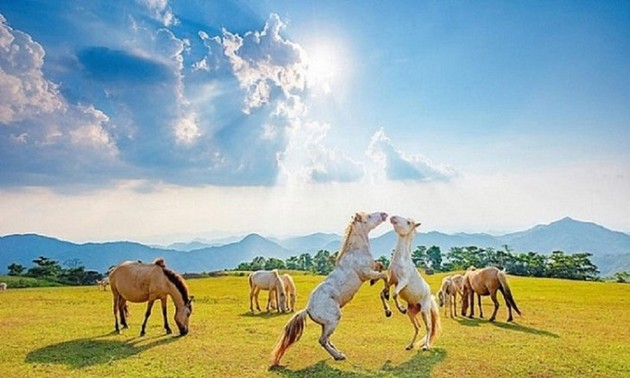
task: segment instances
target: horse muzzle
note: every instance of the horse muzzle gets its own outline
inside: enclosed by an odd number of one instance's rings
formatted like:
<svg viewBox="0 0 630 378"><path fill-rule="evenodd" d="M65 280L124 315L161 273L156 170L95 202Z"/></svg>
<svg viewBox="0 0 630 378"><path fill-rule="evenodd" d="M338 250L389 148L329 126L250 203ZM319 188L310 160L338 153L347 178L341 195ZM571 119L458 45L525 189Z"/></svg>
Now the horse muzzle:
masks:
<svg viewBox="0 0 630 378"><path fill-rule="evenodd" d="M188 334L189 333L189 329L186 327L187 328L181 327L179 328L180 334L180 336L184 336Z"/></svg>

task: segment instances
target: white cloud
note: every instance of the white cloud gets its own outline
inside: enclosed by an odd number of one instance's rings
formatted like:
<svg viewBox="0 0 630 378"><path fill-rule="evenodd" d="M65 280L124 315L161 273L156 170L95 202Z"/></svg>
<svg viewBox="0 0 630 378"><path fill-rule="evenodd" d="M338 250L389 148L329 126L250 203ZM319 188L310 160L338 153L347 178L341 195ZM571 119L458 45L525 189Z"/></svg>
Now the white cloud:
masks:
<svg viewBox="0 0 630 378"><path fill-rule="evenodd" d="M448 180L456 175L455 171L451 166L440 164L435 164L422 155L416 154L408 154L396 148L389 137L387 137L383 129L379 129L372 137L366 153L375 165L377 177L384 178L395 181L406 180L424 182L439 180Z"/></svg>
<svg viewBox="0 0 630 378"><path fill-rule="evenodd" d="M171 26L175 25L180 22L175 16L169 4L169 0L137 0L139 4L143 6L151 12L151 17L160 22L165 26Z"/></svg>

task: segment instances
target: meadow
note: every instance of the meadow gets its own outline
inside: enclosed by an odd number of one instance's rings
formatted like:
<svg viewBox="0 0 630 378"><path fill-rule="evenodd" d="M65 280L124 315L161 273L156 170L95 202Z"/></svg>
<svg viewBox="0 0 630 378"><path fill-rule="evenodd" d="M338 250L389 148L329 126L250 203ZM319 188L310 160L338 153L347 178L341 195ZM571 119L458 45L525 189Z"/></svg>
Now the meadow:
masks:
<svg viewBox="0 0 630 378"><path fill-rule="evenodd" d="M630 376L630 314L630 285L624 284L516 277L510 275L509 280L516 302L524 314L512 323L506 323L507 313L502 296L496 323L482 319L444 318L442 308L442 334L430 351L404 350L413 333L408 317L395 311L391 318L385 318L378 295L383 283L372 286L364 284L354 300L343 309L343 318L331 341L349 357L346 361L335 362L317 343L321 328L309 320L302 339L286 352L281 368L269 370L269 355L290 314L249 313L247 276L223 276L187 280L195 301L190 334L182 338L164 334L159 304L155 306L144 337L138 337L145 309L145 304L131 304L130 328L120 335L112 333L114 327L110 292L99 291L96 287L65 287L10 289L0 295L0 376L5 377L105 377L117 376L168 377L428 377L611 377ZM298 308L303 308L309 292L324 278L295 272L294 277L298 290ZM444 274L426 277L435 294ZM491 300L483 300L486 317L492 313ZM169 321L174 328L174 309L169 301Z"/></svg>

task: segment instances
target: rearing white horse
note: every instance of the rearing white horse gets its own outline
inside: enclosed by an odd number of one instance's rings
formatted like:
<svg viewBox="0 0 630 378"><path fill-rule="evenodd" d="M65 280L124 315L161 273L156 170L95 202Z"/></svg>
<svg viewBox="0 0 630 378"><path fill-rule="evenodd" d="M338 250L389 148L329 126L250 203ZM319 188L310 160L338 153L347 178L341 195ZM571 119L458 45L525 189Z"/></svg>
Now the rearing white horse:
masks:
<svg viewBox="0 0 630 378"><path fill-rule="evenodd" d="M322 331L319 343L336 360L342 360L346 358L344 354L337 350L329 340L339 323L341 316L341 308L351 300L364 282L370 280L387 279L387 274L374 270L374 259L370 251L368 233L387 219L387 214L382 212L372 213L373 214L358 213L354 216L350 224L346 229L344 237L334 270L314 290L311 294L306 308L296 313L287 323L281 336L272 353L272 366L278 366L283 355L290 346L301 338L306 321L307 314L315 322L321 325Z"/></svg>
<svg viewBox="0 0 630 378"><path fill-rule="evenodd" d="M389 276L386 288L380 293L386 315L391 317L391 311L387 302L389 295L389 286L395 285L393 298L398 309L403 314L407 313L415 330L414 336L406 349L413 350L420 327L417 313L421 313L427 332L423 345L423 350L428 350L437 337L440 330L440 318L437 304L426 281L420 276L411 258L411 249L416 230L421 225L410 219L406 219L399 216L392 216L390 220L398 237L397 245L393 253L392 260L388 270ZM398 301L398 294L407 302L407 308L402 307Z"/></svg>

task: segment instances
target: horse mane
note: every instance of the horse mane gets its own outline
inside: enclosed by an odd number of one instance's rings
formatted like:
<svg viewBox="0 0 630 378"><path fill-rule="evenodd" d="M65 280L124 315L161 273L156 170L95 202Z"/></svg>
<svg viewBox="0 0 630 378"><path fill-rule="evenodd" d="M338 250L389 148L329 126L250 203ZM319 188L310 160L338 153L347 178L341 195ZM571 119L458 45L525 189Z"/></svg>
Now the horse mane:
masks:
<svg viewBox="0 0 630 378"><path fill-rule="evenodd" d="M159 258L154 261L154 264L160 266L166 276L170 282L174 284L182 296L185 303L189 301L188 292L188 288L182 276L170 269L166 267L165 261L163 258Z"/></svg>
<svg viewBox="0 0 630 378"><path fill-rule="evenodd" d="M366 213L357 213L353 216L351 221L344 231L344 235L340 250L336 259L336 263L338 263L343 255L349 250L352 232L354 228L354 224L357 218L363 219Z"/></svg>

